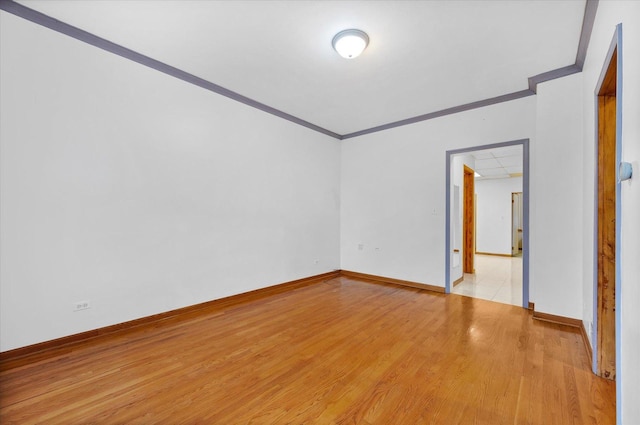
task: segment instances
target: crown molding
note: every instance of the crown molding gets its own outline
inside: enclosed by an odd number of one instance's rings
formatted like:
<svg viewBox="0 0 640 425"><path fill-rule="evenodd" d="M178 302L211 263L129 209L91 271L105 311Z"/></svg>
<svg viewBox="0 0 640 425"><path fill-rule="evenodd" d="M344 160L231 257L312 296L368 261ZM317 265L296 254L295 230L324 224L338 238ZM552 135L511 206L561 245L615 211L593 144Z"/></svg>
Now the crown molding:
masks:
<svg viewBox="0 0 640 425"><path fill-rule="evenodd" d="M528 89L456 106L345 134L340 134L327 129L230 90L221 86L149 57L56 19L11 0L0 0L0 9L32 22L135 62L228 98L299 125L339 140L343 140L445 116L483 107L510 101L537 94L537 84L581 72L586 56L595 18L599 0L587 0L575 63L528 78Z"/></svg>

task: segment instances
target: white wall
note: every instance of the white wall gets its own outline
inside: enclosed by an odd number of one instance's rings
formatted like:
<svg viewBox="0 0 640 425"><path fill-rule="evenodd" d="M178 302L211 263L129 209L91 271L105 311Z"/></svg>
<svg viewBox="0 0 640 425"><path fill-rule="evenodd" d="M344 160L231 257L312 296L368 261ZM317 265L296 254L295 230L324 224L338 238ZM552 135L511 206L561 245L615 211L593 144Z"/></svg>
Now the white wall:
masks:
<svg viewBox="0 0 640 425"><path fill-rule="evenodd" d="M514 178L475 180L475 189L477 197L476 238L476 251L486 253L512 255L512 192L522 192L522 177L514 177Z"/></svg>
<svg viewBox="0 0 640 425"><path fill-rule="evenodd" d="M2 12L0 71L1 240L0 253L0 347L2 351L329 271L339 268L339 141L248 107ZM92 309L72 313L72 302L90 300Z"/></svg>
<svg viewBox="0 0 640 425"><path fill-rule="evenodd" d="M513 101L342 141L341 228L341 260L343 269L402 279L445 287L445 173L446 151L449 150L533 137L535 132L536 100L533 96ZM359 244L365 245L363 250L358 249Z"/></svg>
<svg viewBox="0 0 640 425"><path fill-rule="evenodd" d="M444 240L445 156L447 150L470 147L525 138L530 138L531 185L530 189L530 301L535 302L537 311L573 318L582 317L582 282L580 278L582 267L582 221L574 219L581 209L582 139L581 74L539 85L539 95L343 141L342 146L341 256L343 269L403 279L444 287ZM576 242L576 250L569 250L557 242L559 238L569 244ZM562 206L575 208L574 214L563 213ZM365 245L363 250L358 249L359 244Z"/></svg>
<svg viewBox="0 0 640 425"><path fill-rule="evenodd" d="M640 310L637 305L640 298L640 285L638 284L640 271L640 183L640 77L640 1L600 1L583 72L584 159L583 186L584 207L583 220L584 248L582 252L585 265L582 275L584 300L583 307L583 321L587 327L593 320L593 268L594 224L595 110L594 92L617 24L623 23L622 144L622 159L633 163L634 171L633 180L622 183L621 240L622 247L620 253L622 266L621 279L621 326L617 335L621 348L621 362L618 366L618 378L621 390L618 394L618 406L621 412L620 424L640 424L640 407L637 385L640 380L640 368L637 359L640 348Z"/></svg>
<svg viewBox="0 0 640 425"><path fill-rule="evenodd" d="M531 188L530 245L531 249L530 266L530 279L535 283L533 300L537 311L573 318L582 318L582 283L581 272L584 267L581 249L584 243L582 217L583 201L581 188L583 168L582 74L576 74L537 85L537 107L536 143L531 146Z"/></svg>

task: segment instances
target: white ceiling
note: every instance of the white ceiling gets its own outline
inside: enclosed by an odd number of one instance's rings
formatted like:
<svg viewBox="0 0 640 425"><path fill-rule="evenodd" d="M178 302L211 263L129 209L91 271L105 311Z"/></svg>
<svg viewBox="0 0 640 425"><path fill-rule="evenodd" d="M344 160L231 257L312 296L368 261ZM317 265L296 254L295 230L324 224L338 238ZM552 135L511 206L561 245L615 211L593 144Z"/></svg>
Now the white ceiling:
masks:
<svg viewBox="0 0 640 425"><path fill-rule="evenodd" d="M504 147L474 151L469 153L475 157L475 166L474 171L481 176L476 176L476 179L489 179L514 177L522 175L523 171L523 154L522 145Z"/></svg>
<svg viewBox="0 0 640 425"><path fill-rule="evenodd" d="M586 0L369 1L207 1L29 0L19 0L23 5L277 109L339 134L346 134L400 120L527 89L528 77L575 64ZM361 57L353 60L342 59L332 49L331 40L338 31L356 27L368 33L371 43Z"/></svg>

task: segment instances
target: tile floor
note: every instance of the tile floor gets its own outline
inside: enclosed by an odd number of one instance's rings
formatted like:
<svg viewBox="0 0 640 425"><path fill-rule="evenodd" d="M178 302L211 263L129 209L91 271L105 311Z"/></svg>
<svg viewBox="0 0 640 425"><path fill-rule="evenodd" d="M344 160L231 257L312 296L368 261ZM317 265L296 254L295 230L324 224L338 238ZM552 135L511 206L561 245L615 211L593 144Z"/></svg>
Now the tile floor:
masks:
<svg viewBox="0 0 640 425"><path fill-rule="evenodd" d="M464 280L458 284L452 289L452 293L508 304L522 306L522 257L507 257L475 254L475 274L464 274Z"/></svg>

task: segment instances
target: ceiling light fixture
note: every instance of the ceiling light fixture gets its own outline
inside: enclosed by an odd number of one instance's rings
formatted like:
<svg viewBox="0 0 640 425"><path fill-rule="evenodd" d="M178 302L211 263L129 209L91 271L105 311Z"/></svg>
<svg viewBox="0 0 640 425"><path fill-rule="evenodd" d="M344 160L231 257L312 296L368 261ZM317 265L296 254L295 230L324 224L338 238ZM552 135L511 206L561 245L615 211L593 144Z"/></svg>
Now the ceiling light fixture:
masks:
<svg viewBox="0 0 640 425"><path fill-rule="evenodd" d="M343 57L347 59L352 59L360 55L366 48L369 42L369 36L364 32L357 29L347 29L336 34L332 41L333 48Z"/></svg>

